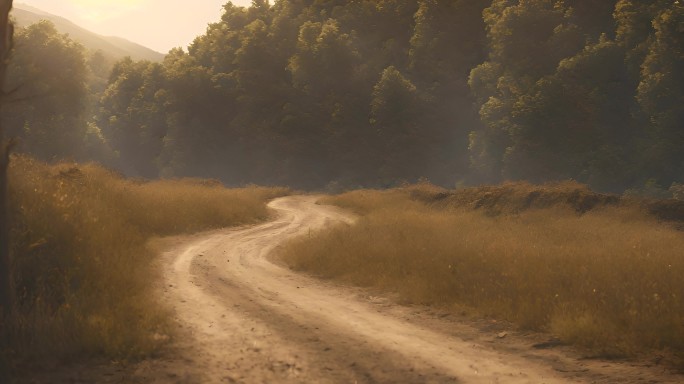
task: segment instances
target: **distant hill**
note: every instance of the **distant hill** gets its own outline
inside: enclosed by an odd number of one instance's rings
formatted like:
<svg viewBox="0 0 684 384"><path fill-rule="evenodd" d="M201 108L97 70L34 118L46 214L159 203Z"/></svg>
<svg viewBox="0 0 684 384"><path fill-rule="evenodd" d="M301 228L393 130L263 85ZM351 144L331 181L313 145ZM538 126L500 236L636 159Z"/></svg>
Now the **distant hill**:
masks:
<svg viewBox="0 0 684 384"><path fill-rule="evenodd" d="M158 62L163 60L164 54L158 52L128 40L119 37L107 36L103 36L90 31L77 25L65 18L48 13L36 8L23 4L15 4L12 13L16 21L17 26L24 27L44 19L51 21L60 33L68 34L72 39L79 42L89 49L94 50L102 50L104 54L118 60L118 59L128 56L136 60L147 60Z"/></svg>

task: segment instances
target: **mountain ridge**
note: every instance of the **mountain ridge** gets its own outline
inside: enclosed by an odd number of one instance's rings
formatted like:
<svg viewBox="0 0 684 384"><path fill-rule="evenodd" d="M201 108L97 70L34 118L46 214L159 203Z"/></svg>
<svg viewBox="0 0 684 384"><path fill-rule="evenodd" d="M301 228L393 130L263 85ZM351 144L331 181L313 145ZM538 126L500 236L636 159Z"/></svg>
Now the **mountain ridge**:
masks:
<svg viewBox="0 0 684 384"><path fill-rule="evenodd" d="M161 62L165 55L161 53L139 44L117 36L106 36L98 34L80 26L69 20L63 17L52 14L31 6L19 3L13 7L12 14L18 27L25 27L41 20L47 20L53 23L60 33L67 34L73 39L84 45L87 49L94 50L101 50L104 54L117 60L122 58L128 56L135 60L147 60L155 62Z"/></svg>

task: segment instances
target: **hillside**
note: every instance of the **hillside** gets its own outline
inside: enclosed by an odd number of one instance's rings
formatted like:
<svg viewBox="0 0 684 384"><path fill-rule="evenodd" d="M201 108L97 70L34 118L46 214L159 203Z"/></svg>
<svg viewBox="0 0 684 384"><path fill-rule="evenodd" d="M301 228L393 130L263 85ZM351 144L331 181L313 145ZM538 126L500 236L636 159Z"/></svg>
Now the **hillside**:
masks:
<svg viewBox="0 0 684 384"><path fill-rule="evenodd" d="M73 39L79 42L89 49L94 50L101 50L108 56L118 59L128 56L136 60L149 60L155 62L162 62L164 55L160 53L138 44L119 37L99 35L81 27L62 17L51 14L30 6L22 4L16 4L12 12L18 27L24 27L44 19L51 21L56 27L59 32L67 34Z"/></svg>

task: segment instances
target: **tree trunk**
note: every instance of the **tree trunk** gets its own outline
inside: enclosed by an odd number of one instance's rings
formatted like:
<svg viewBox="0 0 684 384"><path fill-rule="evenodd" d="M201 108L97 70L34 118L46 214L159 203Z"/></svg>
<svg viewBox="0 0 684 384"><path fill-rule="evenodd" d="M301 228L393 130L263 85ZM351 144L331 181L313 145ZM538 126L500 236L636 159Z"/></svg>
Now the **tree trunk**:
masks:
<svg viewBox="0 0 684 384"><path fill-rule="evenodd" d="M9 239L10 230L8 200L8 171L10 151L11 147L4 137L4 129L0 120L0 313L7 315L13 311L13 295L11 279L11 271ZM13 0L0 0L0 114L2 118L2 105L5 100L4 94L6 74L13 41L13 26L9 19L9 14L13 4Z"/></svg>

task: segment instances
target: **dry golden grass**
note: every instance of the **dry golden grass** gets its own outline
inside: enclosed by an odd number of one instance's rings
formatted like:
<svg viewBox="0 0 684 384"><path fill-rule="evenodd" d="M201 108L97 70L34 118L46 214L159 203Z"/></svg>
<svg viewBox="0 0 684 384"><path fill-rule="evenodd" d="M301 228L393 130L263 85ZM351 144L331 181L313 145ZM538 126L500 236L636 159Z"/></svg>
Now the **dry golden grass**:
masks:
<svg viewBox="0 0 684 384"><path fill-rule="evenodd" d="M265 219L270 215L264 202L288 192L283 188L258 188L226 189L215 183L198 180L175 180L144 182L127 180L112 172L95 165L64 164L49 166L25 157L15 157L11 167L11 205L13 213L12 253L14 266L13 272L18 304L17 314L0 329L0 351L8 358L62 358L82 354L124 358L142 356L153 352L168 336L167 315L155 302L150 289L157 273L153 267L154 253L144 245L150 237L184 233L214 228L252 223Z"/></svg>
<svg viewBox="0 0 684 384"><path fill-rule="evenodd" d="M357 191L326 198L325 202L352 209L362 215L354 226L344 226L290 243L283 251L283 257L293 268L360 285L378 287L397 293L408 302L469 307L482 314L511 320L523 327L550 331L565 341L587 347L601 355L631 355L654 349L668 349L680 354L684 353L684 252L684 233L662 224L637 207L621 207L610 202L582 214L565 198L574 193L575 184L556 184L537 188L536 194L547 196L552 192L558 196L556 204L546 201L543 208L520 210L519 199L498 198L499 203L491 205L489 210L476 210L472 204L461 208L445 201L453 196L428 185L388 191ZM524 197L534 186L521 185L515 193Z"/></svg>

